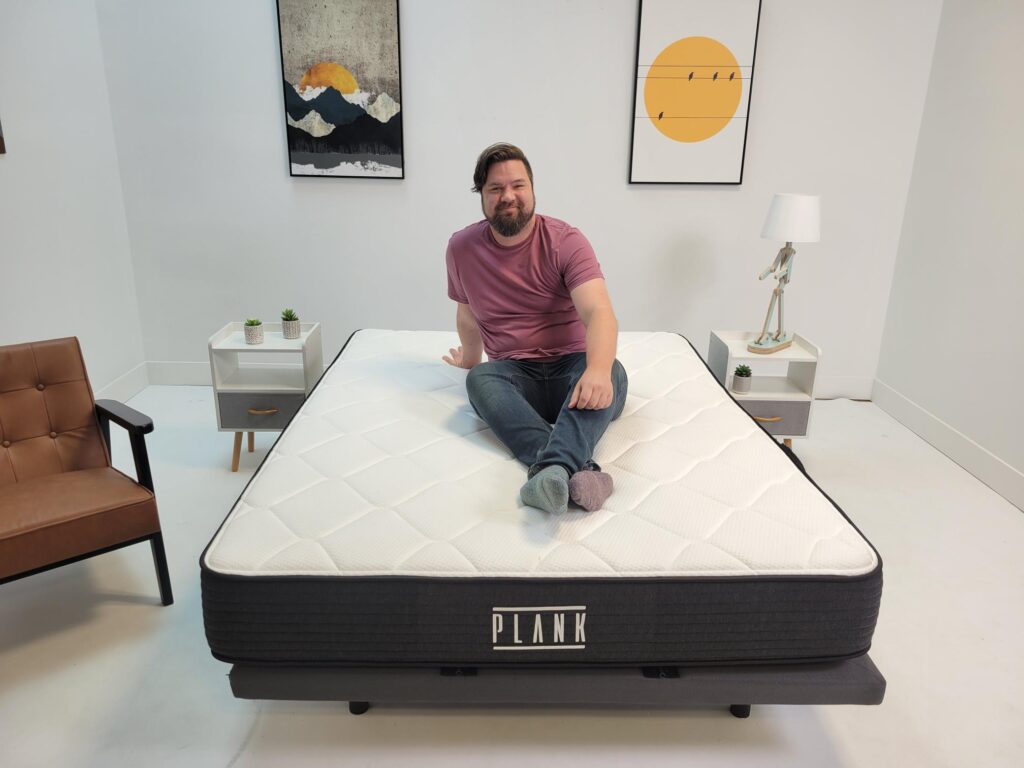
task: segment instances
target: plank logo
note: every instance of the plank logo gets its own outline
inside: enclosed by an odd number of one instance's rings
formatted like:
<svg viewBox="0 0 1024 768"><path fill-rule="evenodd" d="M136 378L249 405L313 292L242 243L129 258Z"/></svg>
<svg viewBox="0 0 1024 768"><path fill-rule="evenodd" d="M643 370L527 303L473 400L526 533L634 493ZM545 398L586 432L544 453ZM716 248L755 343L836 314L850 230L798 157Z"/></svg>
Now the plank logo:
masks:
<svg viewBox="0 0 1024 768"><path fill-rule="evenodd" d="M560 606L493 607L491 616L492 650L499 651L556 650L580 650L586 647L585 623L587 617L586 606L582 605Z"/></svg>

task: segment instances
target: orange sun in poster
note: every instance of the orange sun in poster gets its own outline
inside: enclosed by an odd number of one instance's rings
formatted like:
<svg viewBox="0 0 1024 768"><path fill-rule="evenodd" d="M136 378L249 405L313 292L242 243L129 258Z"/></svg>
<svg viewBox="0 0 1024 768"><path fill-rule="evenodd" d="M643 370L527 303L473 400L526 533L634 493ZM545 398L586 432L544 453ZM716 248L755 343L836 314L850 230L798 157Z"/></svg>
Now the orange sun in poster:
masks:
<svg viewBox="0 0 1024 768"><path fill-rule="evenodd" d="M734 116L742 95L742 75L735 57L727 47L712 38L695 36L678 40L669 45L658 55L647 73L644 88L644 101L648 116L655 127L668 138L681 142L699 142L712 137L724 128Z"/></svg>
<svg viewBox="0 0 1024 768"><path fill-rule="evenodd" d="M303 76L298 89L303 90L308 87L317 87L328 86L332 87L341 93L348 94L353 93L359 89L356 79L349 70L338 64L331 62L322 62L310 67Z"/></svg>

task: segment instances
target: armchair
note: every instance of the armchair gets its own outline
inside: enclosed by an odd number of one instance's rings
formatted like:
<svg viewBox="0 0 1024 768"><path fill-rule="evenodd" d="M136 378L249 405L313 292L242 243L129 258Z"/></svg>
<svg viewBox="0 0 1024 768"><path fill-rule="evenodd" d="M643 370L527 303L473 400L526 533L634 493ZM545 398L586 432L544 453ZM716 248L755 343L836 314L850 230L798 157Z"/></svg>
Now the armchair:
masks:
<svg viewBox="0 0 1024 768"><path fill-rule="evenodd" d="M162 604L171 605L173 598L144 436L153 430L152 420L127 406L110 400L94 401L77 338L68 338L0 347L0 584L148 540L151 546ZM110 422L128 429L139 482L113 468L110 461Z"/></svg>

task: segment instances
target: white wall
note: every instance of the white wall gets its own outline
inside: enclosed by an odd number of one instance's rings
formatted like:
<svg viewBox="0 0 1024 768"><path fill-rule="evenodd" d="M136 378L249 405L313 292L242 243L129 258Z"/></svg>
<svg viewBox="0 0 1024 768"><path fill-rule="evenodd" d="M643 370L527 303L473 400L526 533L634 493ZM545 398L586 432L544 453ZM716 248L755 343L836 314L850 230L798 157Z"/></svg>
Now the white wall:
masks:
<svg viewBox="0 0 1024 768"><path fill-rule="evenodd" d="M1024 177L1024 106L1014 80L1024 68L1024 5L1014 0L992 0L981 6L968 0L945 0L890 300L878 372L876 401L1020 507L1024 508L1024 445L1020 433L1024 420L1024 403L1019 390L1024 377L1024 337L1020 294L1024 285L1024 223L1020 190Z"/></svg>
<svg viewBox="0 0 1024 768"><path fill-rule="evenodd" d="M142 374L142 344L131 259L95 5L82 0L5 0L0 6L0 110L8 153L0 156L0 345L73 335L80 339L93 387L99 390L133 369Z"/></svg>
<svg viewBox="0 0 1024 768"><path fill-rule="evenodd" d="M763 3L744 180L742 187L630 186L627 181L637 8L635 0L523 0L515 4L461 0L400 3L406 181L306 179L288 177L275 6L246 0L97 0L148 360L204 361L206 337L227 320L257 315L269 320L285 305L324 323L326 354L331 355L357 327L452 328L454 306L446 299L443 253L449 233L480 217L477 198L468 193L475 154L492 140L512 140L525 148L534 164L539 210L575 223L592 239L602 263L623 329L678 329L705 350L710 328L759 328L772 287L755 279L781 244L759 240L760 227L775 190L823 194L823 242L801 247L787 306L787 324L823 347L820 393L867 397L874 378L885 310L940 8L939 0Z"/></svg>

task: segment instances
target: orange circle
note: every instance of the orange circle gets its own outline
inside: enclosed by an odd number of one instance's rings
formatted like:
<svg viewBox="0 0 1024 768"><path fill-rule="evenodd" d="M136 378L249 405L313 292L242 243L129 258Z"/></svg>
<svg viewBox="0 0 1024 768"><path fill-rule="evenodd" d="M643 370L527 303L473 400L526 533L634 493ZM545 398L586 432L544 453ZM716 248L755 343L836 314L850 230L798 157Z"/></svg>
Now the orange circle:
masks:
<svg viewBox="0 0 1024 768"><path fill-rule="evenodd" d="M360 89L353 74L343 66L332 62L321 62L312 66L303 76L299 84L299 89L303 90L307 87L317 87L330 86L344 94L352 94Z"/></svg>
<svg viewBox="0 0 1024 768"><path fill-rule="evenodd" d="M726 46L711 38L695 36L681 39L670 44L659 54L647 72L644 89L644 100L648 117L656 128L668 138L682 142L698 142L712 137L724 128L734 116L742 95L742 76L736 58Z"/></svg>

